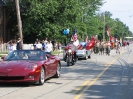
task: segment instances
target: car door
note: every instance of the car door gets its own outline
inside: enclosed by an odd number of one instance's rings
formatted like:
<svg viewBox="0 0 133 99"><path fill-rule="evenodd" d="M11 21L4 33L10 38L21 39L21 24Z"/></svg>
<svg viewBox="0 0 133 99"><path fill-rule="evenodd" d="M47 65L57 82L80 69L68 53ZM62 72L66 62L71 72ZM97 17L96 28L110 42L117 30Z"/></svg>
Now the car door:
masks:
<svg viewBox="0 0 133 99"><path fill-rule="evenodd" d="M50 56L49 60L50 58L51 68L52 70L51 71L53 76L55 74L57 67L57 62L54 56Z"/></svg>
<svg viewBox="0 0 133 99"><path fill-rule="evenodd" d="M50 56L46 58L46 60L44 64L46 68L46 74L49 78L50 77L54 75L55 66L54 62L55 64L55 58Z"/></svg>
<svg viewBox="0 0 133 99"><path fill-rule="evenodd" d="M49 56L46 55L46 60L44 62L45 69L46 75L47 77L51 77L52 73L53 69L52 71L52 64L51 66L52 62L50 60Z"/></svg>

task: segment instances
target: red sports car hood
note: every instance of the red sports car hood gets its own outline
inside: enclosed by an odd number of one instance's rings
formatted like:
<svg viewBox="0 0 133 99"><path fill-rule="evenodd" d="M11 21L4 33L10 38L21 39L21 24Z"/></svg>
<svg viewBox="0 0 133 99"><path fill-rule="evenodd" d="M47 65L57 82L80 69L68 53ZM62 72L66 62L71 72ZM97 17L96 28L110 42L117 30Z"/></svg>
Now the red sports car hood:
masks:
<svg viewBox="0 0 133 99"><path fill-rule="evenodd" d="M10 75L10 77L12 73L13 75L11 76L19 76L15 74L25 75L30 71L25 69L29 66L31 66L37 64L38 64L38 62L28 61L2 61L4 62L0 62L0 75L2 76L6 75Z"/></svg>

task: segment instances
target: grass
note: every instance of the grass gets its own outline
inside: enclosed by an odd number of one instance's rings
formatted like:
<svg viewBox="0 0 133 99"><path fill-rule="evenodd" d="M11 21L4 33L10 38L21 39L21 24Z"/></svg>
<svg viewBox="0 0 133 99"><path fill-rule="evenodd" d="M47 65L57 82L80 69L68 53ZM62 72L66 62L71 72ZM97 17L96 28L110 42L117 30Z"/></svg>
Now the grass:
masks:
<svg viewBox="0 0 133 99"><path fill-rule="evenodd" d="M59 53L56 51L54 51L50 54L55 55Z"/></svg>
<svg viewBox="0 0 133 99"><path fill-rule="evenodd" d="M5 52L0 52L0 57L4 56L9 53Z"/></svg>
<svg viewBox="0 0 133 99"><path fill-rule="evenodd" d="M58 51L54 51L50 54L55 55L59 54L58 53ZM59 52L62 53L64 51Z"/></svg>

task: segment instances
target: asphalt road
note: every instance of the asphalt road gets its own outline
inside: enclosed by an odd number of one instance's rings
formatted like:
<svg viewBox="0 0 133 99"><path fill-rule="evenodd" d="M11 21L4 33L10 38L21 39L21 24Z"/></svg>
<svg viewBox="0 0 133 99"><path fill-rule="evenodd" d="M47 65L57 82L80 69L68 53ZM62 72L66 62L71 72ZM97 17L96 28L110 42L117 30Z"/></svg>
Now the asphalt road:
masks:
<svg viewBox="0 0 133 99"><path fill-rule="evenodd" d="M76 64L73 66L67 67L65 62L62 61L61 77L57 79L55 78L50 79L46 81L44 85L40 86L35 85L19 84L16 83L12 84L0 84L0 99L133 99L133 57L132 59L133 54L132 49L133 49L133 45L130 45L130 48L125 50L122 47L120 55L114 51L116 50L111 50L111 54L110 56L104 55L100 55L92 54L91 59L85 60L78 60Z"/></svg>

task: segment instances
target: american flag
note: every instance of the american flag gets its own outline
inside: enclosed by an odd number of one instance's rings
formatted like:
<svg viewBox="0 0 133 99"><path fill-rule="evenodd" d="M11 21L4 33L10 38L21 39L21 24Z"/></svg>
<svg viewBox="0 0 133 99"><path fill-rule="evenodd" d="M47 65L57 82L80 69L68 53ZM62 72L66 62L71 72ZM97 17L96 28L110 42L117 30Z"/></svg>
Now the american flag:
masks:
<svg viewBox="0 0 133 99"><path fill-rule="evenodd" d="M75 41L74 42L76 41L78 37L76 31L76 29L74 29L71 39L71 41Z"/></svg>
<svg viewBox="0 0 133 99"><path fill-rule="evenodd" d="M78 50L82 50L83 48L83 47L80 43L77 47Z"/></svg>
<svg viewBox="0 0 133 99"><path fill-rule="evenodd" d="M78 50L82 50L82 49L86 48L86 44L88 43L84 42L79 42L81 43L77 46Z"/></svg>

